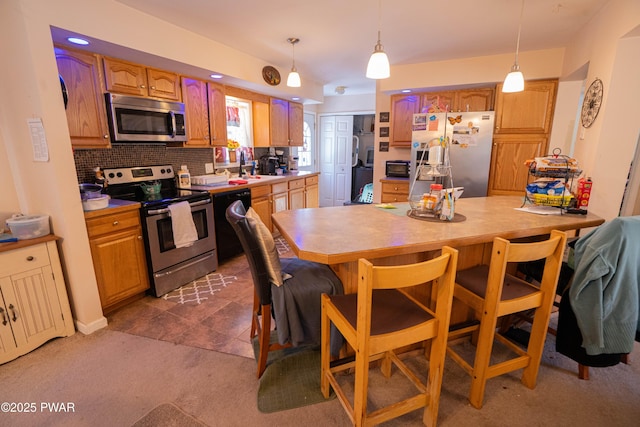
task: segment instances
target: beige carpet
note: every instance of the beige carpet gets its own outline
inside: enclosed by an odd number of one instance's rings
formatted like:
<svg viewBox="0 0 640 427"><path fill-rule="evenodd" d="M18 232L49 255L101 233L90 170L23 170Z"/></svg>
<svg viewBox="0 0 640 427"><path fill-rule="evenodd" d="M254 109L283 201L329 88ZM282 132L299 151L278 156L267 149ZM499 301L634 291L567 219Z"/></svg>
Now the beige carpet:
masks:
<svg viewBox="0 0 640 427"><path fill-rule="evenodd" d="M349 422L337 399L296 409L266 414L259 411L256 400L259 383L255 376L255 360L108 330L102 330L88 336L77 333L72 337L54 340L33 352L0 366L0 402L35 402L38 406L43 402L73 402L75 412L59 413L38 410L34 413L0 413L0 424L15 427L49 426L74 427L131 426L158 406L170 402L210 427L223 426L348 426ZM591 370L591 381L577 379L575 363L553 351L554 339L549 337L536 389L530 390L523 386L516 375L507 375L489 380L484 408L477 411L466 402L470 378L448 358L446 363L438 423L439 427L462 426L582 426L637 426L640 415L640 345L636 345L630 364ZM388 381L375 370L371 374L372 402L381 401L409 389L401 381L403 375L393 375ZM414 412L384 426L421 426L421 413Z"/></svg>

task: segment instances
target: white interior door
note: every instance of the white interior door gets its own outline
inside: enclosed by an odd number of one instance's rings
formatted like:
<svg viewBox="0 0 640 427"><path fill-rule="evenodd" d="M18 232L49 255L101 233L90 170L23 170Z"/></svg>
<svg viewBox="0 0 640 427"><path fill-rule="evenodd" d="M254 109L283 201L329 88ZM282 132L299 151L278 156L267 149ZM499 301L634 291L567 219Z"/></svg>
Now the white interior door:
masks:
<svg viewBox="0 0 640 427"><path fill-rule="evenodd" d="M335 181L334 206L339 206L350 200L351 196L352 164L353 136L353 116L336 116L336 134L335 165L334 171Z"/></svg>
<svg viewBox="0 0 640 427"><path fill-rule="evenodd" d="M339 206L350 200L351 188L351 170L353 130L353 116L320 116L320 182L319 187L321 207L334 206Z"/></svg>
<svg viewBox="0 0 640 427"><path fill-rule="evenodd" d="M319 132L320 136L320 162L319 191L319 207L334 206L334 163L336 116L320 116L320 128Z"/></svg>

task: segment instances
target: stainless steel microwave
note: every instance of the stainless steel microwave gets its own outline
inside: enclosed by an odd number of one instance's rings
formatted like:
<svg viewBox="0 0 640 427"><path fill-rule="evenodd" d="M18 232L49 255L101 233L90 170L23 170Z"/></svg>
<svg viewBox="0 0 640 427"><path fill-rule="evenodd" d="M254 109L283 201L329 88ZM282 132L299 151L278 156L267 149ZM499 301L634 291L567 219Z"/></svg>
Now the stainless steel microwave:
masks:
<svg viewBox="0 0 640 427"><path fill-rule="evenodd" d="M133 143L139 143L156 142L160 143L173 142L182 142L187 141L185 122L185 108L184 103L106 93L105 97L112 142Z"/></svg>

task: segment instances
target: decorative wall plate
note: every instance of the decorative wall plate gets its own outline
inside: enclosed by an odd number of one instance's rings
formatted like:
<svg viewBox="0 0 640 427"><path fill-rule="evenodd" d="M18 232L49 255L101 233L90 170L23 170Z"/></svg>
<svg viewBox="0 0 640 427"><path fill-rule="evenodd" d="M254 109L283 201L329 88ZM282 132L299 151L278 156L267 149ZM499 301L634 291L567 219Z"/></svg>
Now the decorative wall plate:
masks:
<svg viewBox="0 0 640 427"><path fill-rule="evenodd" d="M262 76L266 83L273 86L277 86L281 82L281 78L280 74L277 69L271 66L265 66L262 70Z"/></svg>
<svg viewBox="0 0 640 427"><path fill-rule="evenodd" d="M597 77L591 84L585 93L581 113L581 118L582 126L586 128L590 127L596 119L601 105L603 94L603 82Z"/></svg>

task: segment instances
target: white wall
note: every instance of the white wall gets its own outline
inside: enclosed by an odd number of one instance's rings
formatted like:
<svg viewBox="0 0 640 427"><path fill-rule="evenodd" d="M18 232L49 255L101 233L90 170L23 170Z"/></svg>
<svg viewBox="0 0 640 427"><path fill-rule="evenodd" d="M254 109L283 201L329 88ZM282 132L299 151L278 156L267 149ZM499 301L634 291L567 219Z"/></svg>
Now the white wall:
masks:
<svg viewBox="0 0 640 427"><path fill-rule="evenodd" d="M592 177L594 184L589 206L589 210L609 220L618 215L630 163L633 157L640 132L640 122L637 111L637 102L640 97L640 80L637 73L640 68L640 3L636 0L611 0L601 11L576 37L567 50L562 74L568 76L588 65L587 86L597 77L603 81L604 89L603 102L596 120L590 128L580 131L574 150L574 156L579 159L586 174ZM636 188L630 193L637 194Z"/></svg>
<svg viewBox="0 0 640 427"><path fill-rule="evenodd" d="M579 103L583 85L582 79L576 81L559 81L557 97L553 119L553 124L549 144L549 148L550 154L556 148L560 149L563 155L573 156L573 143L577 135L580 123L578 115L580 107Z"/></svg>

